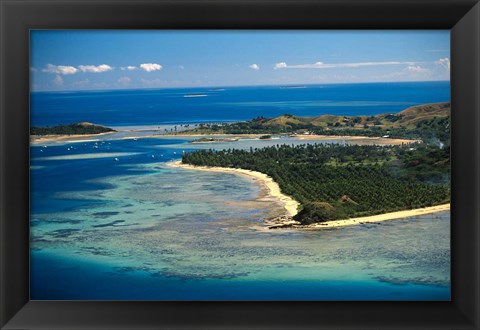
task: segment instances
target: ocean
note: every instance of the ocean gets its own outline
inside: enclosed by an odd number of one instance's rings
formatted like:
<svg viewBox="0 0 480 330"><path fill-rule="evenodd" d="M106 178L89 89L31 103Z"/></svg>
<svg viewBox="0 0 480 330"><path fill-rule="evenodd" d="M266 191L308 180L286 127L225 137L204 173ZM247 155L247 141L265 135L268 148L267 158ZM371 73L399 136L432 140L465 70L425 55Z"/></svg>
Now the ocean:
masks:
<svg viewBox="0 0 480 330"><path fill-rule="evenodd" d="M276 86L173 89L60 92L35 92L31 94L31 126L41 126L65 124L85 121L108 126L118 126L157 125L206 122L226 122L248 120L258 116L273 117L287 113L300 116L314 116L322 114L347 115L371 115L397 112L414 105L437 102L446 102L450 100L450 85L448 81L434 82L384 83L318 85L296 86L306 88L284 88ZM184 97L191 95L206 95L203 97Z"/></svg>
<svg viewBox="0 0 480 330"><path fill-rule="evenodd" d="M280 208L274 201L256 200L262 189L251 179L224 173L211 173L168 167L167 162L180 159L182 153L201 148L245 148L286 143L291 144L306 143L286 137L272 141L249 140L216 144L192 144L185 137L129 138L128 132L80 142L49 142L31 145L31 300L393 300L450 300L450 216L448 212L351 227L316 231L296 230L263 230L262 221ZM226 122L287 113L310 116L326 113L352 115L396 112L412 105L449 100L449 82L357 84L307 86L303 88L249 87L44 93L31 93L31 125L53 125L84 121L115 127L146 127L144 134L150 134L151 127L202 122ZM208 96L198 97L183 97L194 93ZM345 143L341 139L328 143Z"/></svg>

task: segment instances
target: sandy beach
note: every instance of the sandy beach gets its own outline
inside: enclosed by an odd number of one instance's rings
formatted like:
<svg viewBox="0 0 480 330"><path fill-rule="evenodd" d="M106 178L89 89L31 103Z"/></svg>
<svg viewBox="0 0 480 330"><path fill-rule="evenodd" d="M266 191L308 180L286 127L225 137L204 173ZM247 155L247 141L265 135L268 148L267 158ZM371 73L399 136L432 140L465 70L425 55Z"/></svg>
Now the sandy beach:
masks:
<svg viewBox="0 0 480 330"><path fill-rule="evenodd" d="M263 173L259 172L242 169L218 167L196 166L181 163L181 161L166 163L170 166L188 169L214 172L231 173L252 177L265 186L269 194L281 202L286 210L286 216L265 221L269 229L288 228L311 229L319 229L334 228L380 222L424 215L440 212L444 212L450 210L450 204L445 204L429 207L410 210L406 210L370 216L330 221L308 225L301 225L299 222L292 220L292 217L298 213L297 209L300 204L292 198L282 193L277 183L270 177Z"/></svg>
<svg viewBox="0 0 480 330"><path fill-rule="evenodd" d="M384 221L393 220L424 215L430 214L438 212L444 212L450 210L450 204L444 204L430 207L388 213L364 217L355 218L340 220L331 221L304 226L299 227L310 229L316 229L333 228L372 223L376 223Z"/></svg>
<svg viewBox="0 0 480 330"><path fill-rule="evenodd" d="M107 135L113 134L118 132L104 132L106 133L90 134L85 134L63 135L31 135L30 140L31 144L40 144L46 142L57 142L55 141L64 142L74 143L84 142L88 142L97 141L94 139L84 139L89 138Z"/></svg>
<svg viewBox="0 0 480 330"><path fill-rule="evenodd" d="M422 142L421 140L417 140L399 139L379 137L355 136L345 136L323 135L317 135L312 134L308 135L291 135L290 138L293 139L309 141L321 141L344 140L347 142L364 143L373 143L393 145L409 144L411 143ZM245 139L257 139L266 134L182 134L181 132L176 134L166 134L161 137L169 137L173 136L178 137L219 137ZM278 135L272 134L272 136L278 136ZM286 134L279 134L284 135Z"/></svg>
<svg viewBox="0 0 480 330"><path fill-rule="evenodd" d="M280 188L276 182L270 177L263 173L259 172L242 169L231 168L217 167L195 166L181 163L180 161L166 163L170 166L183 168L188 169L206 171L212 172L231 173L248 176L256 180L265 187L270 195L280 201L283 205L286 211L286 216L291 217L297 214L297 209L300 204L292 198L280 192Z"/></svg>
<svg viewBox="0 0 480 330"><path fill-rule="evenodd" d="M413 140L401 139L378 137L354 136L342 136L320 135L300 135L293 137L301 140L319 140L323 141L336 140L341 140L359 142L363 142L383 144L397 145L414 143L423 141L419 140Z"/></svg>
<svg viewBox="0 0 480 330"><path fill-rule="evenodd" d="M144 130L128 130L122 131L120 130L116 132L108 132L96 134L58 135L51 135L39 136L31 135L30 138L31 145L37 145L47 142L70 143L92 142L97 141L96 137L108 135L112 135L116 133L128 132L128 136L112 136L110 140L142 139L147 138L199 138L203 137L222 138L238 140L258 139L265 134L181 134L183 133L169 134L156 133L152 134L134 134L144 132ZM343 140L348 143L361 144L399 145L404 144L408 144L423 141L417 140L396 139L377 137L353 136L340 136L318 135L295 135L289 137L289 139L307 141L322 141ZM213 141L209 143L215 144L218 141Z"/></svg>

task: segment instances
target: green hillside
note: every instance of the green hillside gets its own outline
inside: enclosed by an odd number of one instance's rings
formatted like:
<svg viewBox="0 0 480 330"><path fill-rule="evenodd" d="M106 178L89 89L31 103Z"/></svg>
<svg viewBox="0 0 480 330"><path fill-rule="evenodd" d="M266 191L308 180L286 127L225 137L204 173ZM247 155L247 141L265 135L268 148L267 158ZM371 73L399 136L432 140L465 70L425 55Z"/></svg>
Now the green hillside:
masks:
<svg viewBox="0 0 480 330"><path fill-rule="evenodd" d="M30 134L33 135L76 135L93 134L97 134L109 132L116 132L113 129L106 127L86 122L79 123L75 123L67 125L63 125L48 127L38 127L34 126L30 128Z"/></svg>
<svg viewBox="0 0 480 330"><path fill-rule="evenodd" d="M394 138L421 139L427 142L436 142L449 143L450 137L450 103L433 103L423 105L413 106L397 113L390 113L371 116L339 116L326 114L314 117L303 117L287 114L274 118L258 117L248 121L229 124L202 124L194 129L181 132L181 134L303 134L308 133L324 135L384 136Z"/></svg>

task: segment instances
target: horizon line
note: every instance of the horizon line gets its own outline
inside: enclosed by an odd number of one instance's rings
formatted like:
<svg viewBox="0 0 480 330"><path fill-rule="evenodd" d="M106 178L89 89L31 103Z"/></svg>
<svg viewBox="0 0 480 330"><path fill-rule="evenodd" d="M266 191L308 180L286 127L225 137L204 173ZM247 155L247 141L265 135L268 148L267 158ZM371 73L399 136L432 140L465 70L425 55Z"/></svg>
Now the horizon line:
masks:
<svg viewBox="0 0 480 330"><path fill-rule="evenodd" d="M201 89L210 88L230 88L253 87L273 87L280 86L278 87L287 86L307 86L330 85L364 84L387 83L416 83L439 82L450 82L450 80L423 80L421 81L376 81L354 82L315 83L309 83L301 84L303 83L275 84L270 84L236 85L222 85L200 86L189 86L167 87L124 88L98 89L62 90L30 90L29 93L40 93L63 92L95 92L118 91L152 90L169 89L176 89L197 88Z"/></svg>

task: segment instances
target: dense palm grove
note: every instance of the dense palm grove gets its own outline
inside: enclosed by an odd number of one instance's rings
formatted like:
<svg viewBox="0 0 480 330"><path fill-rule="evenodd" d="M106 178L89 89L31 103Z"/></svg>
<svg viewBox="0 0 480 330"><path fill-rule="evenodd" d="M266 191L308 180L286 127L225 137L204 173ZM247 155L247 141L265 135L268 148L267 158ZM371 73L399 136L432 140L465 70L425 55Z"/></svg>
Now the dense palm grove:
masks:
<svg viewBox="0 0 480 330"><path fill-rule="evenodd" d="M303 117L287 114L273 118L268 118L261 116L247 121L232 123L200 124L191 129L182 132L182 134L255 134L274 135L285 134L311 134L339 136L343 135L356 136L400 138L414 140L421 140L427 143L437 143L450 144L450 115L451 111L449 102L436 103L419 105L411 107L397 113L392 113L364 116L325 115L309 117Z"/></svg>
<svg viewBox="0 0 480 330"><path fill-rule="evenodd" d="M379 137L387 135L391 138L410 139L420 139L428 143L432 143L441 142L445 144L450 143L450 132L449 127L450 121L450 117L445 117L443 118L434 118L417 122L416 127L413 129L403 127L391 128L386 129L386 128L372 126L364 129L346 128L336 129L311 128L310 131L315 134L324 135L341 135L356 136Z"/></svg>
<svg viewBox="0 0 480 330"><path fill-rule="evenodd" d="M65 135L88 134L97 134L109 132L116 132L112 129L107 127L86 123L74 123L67 125L62 125L50 127L40 127L34 126L30 128L30 135Z"/></svg>
<svg viewBox="0 0 480 330"><path fill-rule="evenodd" d="M280 145L258 149L242 150L232 149L216 151L212 150L196 151L183 155L182 161L187 164L241 168L262 172L272 177L279 185L283 193L291 196L301 203L301 210L294 218L304 224L351 217L363 216L429 206L450 202L450 166L449 147L439 148L438 146L421 143L398 146L366 146L354 145L346 146L331 144L308 144L296 146Z"/></svg>
<svg viewBox="0 0 480 330"><path fill-rule="evenodd" d="M420 139L428 143L434 143L438 141L445 143L450 143L450 117L436 117L416 122L415 128L399 127L389 127L375 126L377 118L372 116L370 121L373 125L362 128L355 128L346 124L336 126L329 123L327 127L319 127L309 123L300 123L296 124L290 123L286 126L277 125L269 126L265 125L270 119L263 117L258 117L248 121L226 124L201 124L195 129L188 131L183 131L182 134L190 133L195 134L280 134L290 134L297 133L301 134L307 131L313 134L336 136L356 136L379 137L387 135L391 138L412 139ZM356 119L361 117L354 117L349 123L354 124ZM389 118L390 122L396 119ZM287 114L284 117L292 116Z"/></svg>

